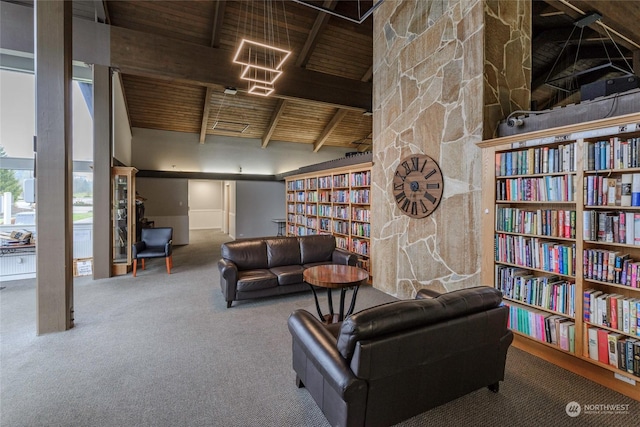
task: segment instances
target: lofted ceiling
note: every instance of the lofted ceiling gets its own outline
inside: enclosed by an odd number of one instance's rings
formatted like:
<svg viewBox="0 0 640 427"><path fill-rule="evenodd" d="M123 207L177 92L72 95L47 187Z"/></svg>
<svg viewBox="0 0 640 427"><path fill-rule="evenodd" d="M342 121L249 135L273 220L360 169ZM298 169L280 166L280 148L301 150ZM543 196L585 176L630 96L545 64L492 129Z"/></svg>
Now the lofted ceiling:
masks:
<svg viewBox="0 0 640 427"><path fill-rule="evenodd" d="M104 19L98 13L96 19L112 25L112 62L120 70L128 112L133 127L199 133L201 143L208 143L207 134L260 139L266 148L271 140L310 144L315 152L325 146L344 147L359 151L371 150L372 144L371 90L372 72L372 17L358 24L292 1L273 1L286 7L286 26L281 19L275 25L281 33L286 28L292 53L283 75L275 84L276 93L266 98L248 94L246 85L239 79L240 68L230 62L239 38L248 21L257 26L264 17L264 1L76 1L76 13L83 14L81 8L97 4L103 6ZM640 64L640 7L636 1L568 0L532 0L532 111L581 101L578 86L569 91L557 89L558 85L578 85L621 75L620 71L603 63L626 69ZM304 0L348 16L358 16L357 5L365 11L374 3L366 0ZM595 11L603 18L581 29L573 24ZM225 87L236 87L237 94L225 94ZM566 78L582 72L579 78Z"/></svg>

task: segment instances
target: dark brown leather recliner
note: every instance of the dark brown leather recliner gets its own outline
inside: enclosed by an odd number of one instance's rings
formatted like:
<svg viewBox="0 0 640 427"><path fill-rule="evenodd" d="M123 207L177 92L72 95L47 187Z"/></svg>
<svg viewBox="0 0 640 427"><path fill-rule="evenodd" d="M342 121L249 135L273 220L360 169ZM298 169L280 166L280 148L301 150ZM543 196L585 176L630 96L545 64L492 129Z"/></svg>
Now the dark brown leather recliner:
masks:
<svg viewBox="0 0 640 427"><path fill-rule="evenodd" d="M488 287L477 287L455 291L432 298L397 301L366 309L350 316L336 329L328 329L310 313L304 310L297 310L289 317L288 326L293 338L293 366L298 387L306 387L332 426L386 426L394 424L483 387L496 392L504 376L507 351L513 339L513 333L507 327L508 308L501 305L502 295L498 290Z"/></svg>

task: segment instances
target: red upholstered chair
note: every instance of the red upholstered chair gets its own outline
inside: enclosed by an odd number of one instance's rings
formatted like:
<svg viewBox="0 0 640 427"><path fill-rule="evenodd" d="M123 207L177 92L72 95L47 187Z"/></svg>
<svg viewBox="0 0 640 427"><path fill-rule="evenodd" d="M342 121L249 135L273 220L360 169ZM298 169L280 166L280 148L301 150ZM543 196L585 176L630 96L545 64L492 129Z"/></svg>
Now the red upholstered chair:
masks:
<svg viewBox="0 0 640 427"><path fill-rule="evenodd" d="M167 273L170 274L172 266L172 227L159 227L157 228L145 228L141 230L141 241L135 243L132 247L133 269L133 276L136 277L138 259L141 259L142 269L145 270L145 259L150 258L165 258L166 262Z"/></svg>

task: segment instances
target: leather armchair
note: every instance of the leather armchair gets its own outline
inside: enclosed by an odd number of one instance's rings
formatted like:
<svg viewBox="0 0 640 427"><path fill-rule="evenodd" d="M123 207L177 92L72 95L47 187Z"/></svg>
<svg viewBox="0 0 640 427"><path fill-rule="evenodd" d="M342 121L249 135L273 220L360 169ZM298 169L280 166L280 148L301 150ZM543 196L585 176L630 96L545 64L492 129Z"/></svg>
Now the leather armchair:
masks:
<svg viewBox="0 0 640 427"><path fill-rule="evenodd" d="M141 241L133 244L132 248L133 270L133 277L136 277L137 269L137 262L140 258L143 271L145 268L145 259L150 258L165 258L167 273L170 274L172 266L172 227L159 227L157 228L145 228L141 230Z"/></svg>
<svg viewBox="0 0 640 427"><path fill-rule="evenodd" d="M289 317L288 324L293 343L293 363L297 385L307 389L332 425L337 426L386 426L394 424L483 387L497 393L499 381L503 381L507 350L513 339L513 333L507 329L508 308L501 305L502 295L498 290L488 287L477 287L452 292L431 298L399 301L373 307L352 315L335 329L328 329L310 313L304 310L297 310Z"/></svg>

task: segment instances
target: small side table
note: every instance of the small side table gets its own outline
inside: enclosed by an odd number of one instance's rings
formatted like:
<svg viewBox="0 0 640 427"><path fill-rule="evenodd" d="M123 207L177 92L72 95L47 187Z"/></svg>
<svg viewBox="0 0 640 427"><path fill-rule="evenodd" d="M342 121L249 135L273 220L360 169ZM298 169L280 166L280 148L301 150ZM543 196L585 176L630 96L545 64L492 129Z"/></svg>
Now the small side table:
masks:
<svg viewBox="0 0 640 427"><path fill-rule="evenodd" d="M368 272L360 268L352 266L332 264L330 265L323 265L307 268L303 273L303 278L311 287L314 297L317 311L320 319L326 323L330 323L343 321L345 316L351 315L354 309L358 290L360 285L365 284L369 278ZM324 315L321 310L315 288L311 285L327 288L327 292L329 313ZM340 303L339 312L336 317L334 313L332 295L332 289L340 289ZM346 292L348 288L353 288L353 292L349 308L345 313L344 309Z"/></svg>
<svg viewBox="0 0 640 427"><path fill-rule="evenodd" d="M283 236L284 234L285 227L286 221L285 219L272 219L272 222L276 223L278 227L277 237L278 236Z"/></svg>

